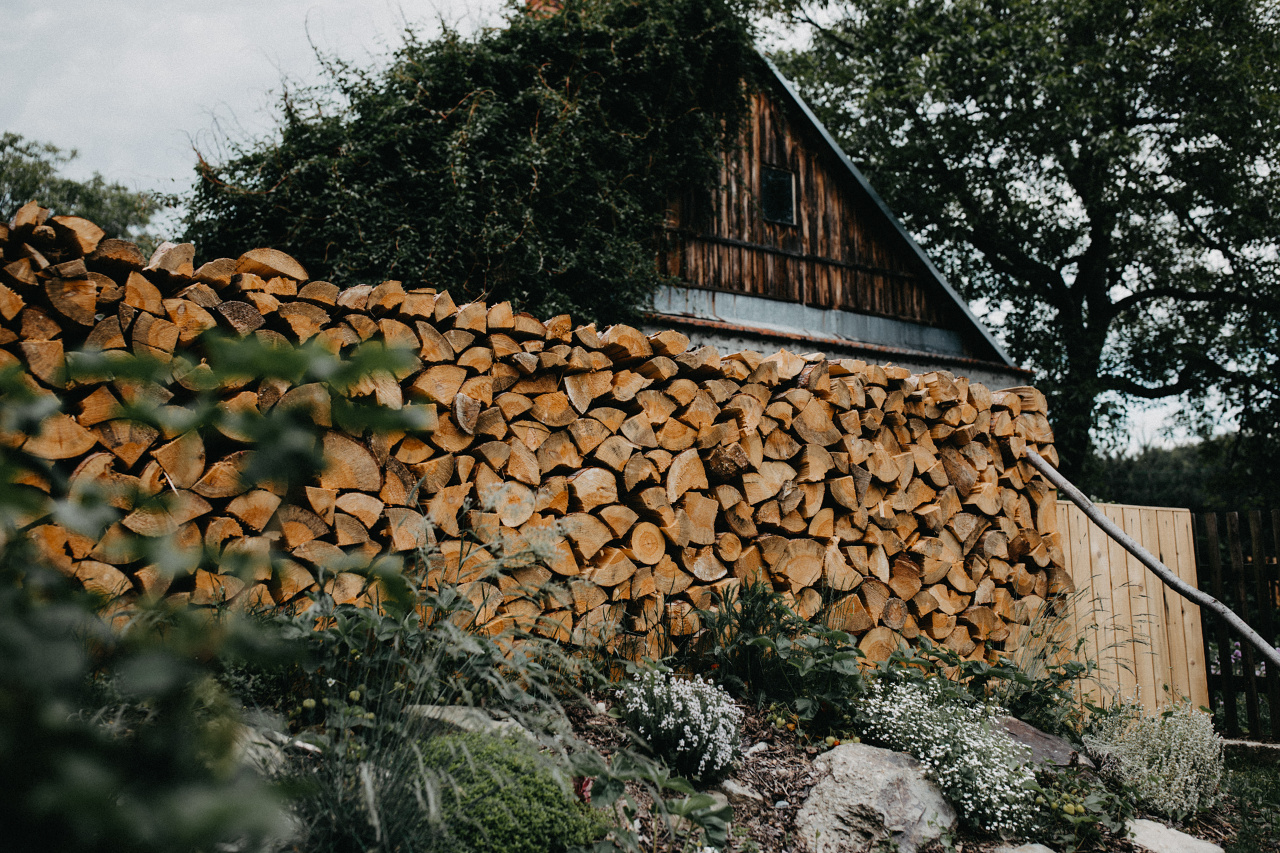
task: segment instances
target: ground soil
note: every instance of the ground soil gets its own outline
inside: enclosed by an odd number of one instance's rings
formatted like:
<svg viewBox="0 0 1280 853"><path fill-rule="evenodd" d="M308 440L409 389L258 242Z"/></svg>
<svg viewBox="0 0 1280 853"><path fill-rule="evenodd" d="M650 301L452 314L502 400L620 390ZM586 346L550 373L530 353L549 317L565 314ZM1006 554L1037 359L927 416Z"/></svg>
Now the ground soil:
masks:
<svg viewBox="0 0 1280 853"><path fill-rule="evenodd" d="M730 778L762 795L759 802L736 802L730 844L724 853L805 853L795 834L795 818L816 779L812 761L824 747L807 744L794 732L773 727L762 710L744 705L743 758ZM628 790L640 809L639 831L644 849L659 853L690 853L698 849L696 837L678 831L674 838L649 810L650 799L638 786ZM607 756L626 744L626 735L615 718L580 708L570 711L570 720L577 734ZM1232 806L1227 802L1222 808L1179 829L1223 846L1235 835L1229 813ZM1008 842L961 828L949 848L938 842L920 853L989 853ZM1083 849L1079 852L1101 851L1108 853L1146 853L1122 838L1107 837L1101 845Z"/></svg>

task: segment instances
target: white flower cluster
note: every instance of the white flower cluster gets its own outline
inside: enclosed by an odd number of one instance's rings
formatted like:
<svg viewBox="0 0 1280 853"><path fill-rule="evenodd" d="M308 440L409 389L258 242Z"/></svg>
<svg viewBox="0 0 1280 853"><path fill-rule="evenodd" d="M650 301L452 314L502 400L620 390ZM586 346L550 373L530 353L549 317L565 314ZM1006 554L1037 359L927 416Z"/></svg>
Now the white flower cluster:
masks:
<svg viewBox="0 0 1280 853"><path fill-rule="evenodd" d="M623 717L632 728L649 742L650 746L680 773L705 779L717 778L726 772L739 754L739 730L744 715L725 691L713 683L698 678L686 679L652 670L639 674L617 691Z"/></svg>
<svg viewBox="0 0 1280 853"><path fill-rule="evenodd" d="M1084 738L1085 745L1100 759L1103 772L1130 787L1144 805L1166 815L1178 817L1202 811L1216 803L1224 765L1222 740L1214 731L1211 716L1192 707L1187 703L1157 714L1147 714L1135 706L1125 706L1098 720L1094 731Z"/></svg>
<svg viewBox="0 0 1280 853"><path fill-rule="evenodd" d="M889 684L873 679L860 702L866 722L863 732L866 737L916 757L967 823L1006 837L1024 834L1033 826L1036 816L1033 791L1034 775L1029 763L1029 752L1012 741L1004 732L992 726L992 710L940 702L941 679L932 679L922 684Z"/></svg>

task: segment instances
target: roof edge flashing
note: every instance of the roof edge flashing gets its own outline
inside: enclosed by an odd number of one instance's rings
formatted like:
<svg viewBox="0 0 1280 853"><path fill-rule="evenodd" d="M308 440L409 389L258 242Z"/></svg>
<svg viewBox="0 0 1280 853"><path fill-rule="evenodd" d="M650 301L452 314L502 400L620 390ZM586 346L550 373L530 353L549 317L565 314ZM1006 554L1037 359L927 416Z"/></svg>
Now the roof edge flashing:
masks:
<svg viewBox="0 0 1280 853"><path fill-rule="evenodd" d="M849 157L791 83L766 54L758 53L791 103L803 115L858 186L878 209L916 257L921 261L928 273L948 296L971 324L983 342L991 348L995 356L1011 368L1021 370L990 331L973 312L968 303L950 284L899 219Z"/></svg>

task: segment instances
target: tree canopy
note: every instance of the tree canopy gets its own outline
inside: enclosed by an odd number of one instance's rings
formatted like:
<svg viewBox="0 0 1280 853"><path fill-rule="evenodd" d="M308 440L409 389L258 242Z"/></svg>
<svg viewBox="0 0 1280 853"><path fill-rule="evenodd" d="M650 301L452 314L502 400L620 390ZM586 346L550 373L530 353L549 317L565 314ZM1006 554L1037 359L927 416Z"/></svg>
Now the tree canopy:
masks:
<svg viewBox="0 0 1280 853"><path fill-rule="evenodd" d="M128 237L147 224L159 206L147 193L133 191L118 183L110 183L96 172L88 181L76 181L61 175L60 170L79 156L76 150L64 150L52 144L32 141L12 132L4 132L0 137L0 216L6 220L27 201L35 200L59 214L80 216L93 221L113 237Z"/></svg>
<svg viewBox="0 0 1280 853"><path fill-rule="evenodd" d="M1206 399L1235 410L1242 436L1267 439L1255 449L1273 453L1280 422L1280 268L1280 14L1261 0L831 0L817 8L791 2L792 12L814 26L811 46L782 60L828 126L966 295L984 307L1016 357L1035 369L1048 396L1065 474L1079 479L1091 455L1092 429L1116 422L1121 394L1151 399L1185 394L1191 413L1203 412Z"/></svg>
<svg viewBox="0 0 1280 853"><path fill-rule="evenodd" d="M314 277L345 283L393 278L450 289L456 297L509 299L542 316L569 311L582 320L608 321L630 316L660 279L653 256L666 204L690 183L714 181L718 146L732 137L745 104L742 85L756 63L749 28L736 0L568 0L557 14L528 14L514 8L507 27L466 38L450 31L429 43L409 35L384 68L365 70L330 59L328 83L312 91L287 93L282 102L278 137L240 147L226 163L202 163L190 203L188 235L207 254L236 254L249 246L275 246L297 257Z"/></svg>

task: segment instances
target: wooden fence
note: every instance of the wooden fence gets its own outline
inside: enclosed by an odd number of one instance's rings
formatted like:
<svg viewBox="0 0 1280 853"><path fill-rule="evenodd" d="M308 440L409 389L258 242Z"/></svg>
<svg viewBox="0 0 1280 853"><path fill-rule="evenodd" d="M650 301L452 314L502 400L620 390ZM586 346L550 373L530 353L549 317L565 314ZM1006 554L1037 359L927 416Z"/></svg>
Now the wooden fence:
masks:
<svg viewBox="0 0 1280 853"><path fill-rule="evenodd" d="M1205 648L1199 608L1172 591L1069 502L1058 501L1058 530L1062 533L1067 564L1078 591L1074 604L1074 621L1062 626L1067 639L1084 638L1083 654L1100 665L1092 683L1085 686L1084 697L1095 702L1117 698L1135 700L1151 711L1187 696L1198 706L1209 705ZM1193 586L1197 578L1192 516L1189 510L1102 504L1100 508L1107 517Z"/></svg>
<svg viewBox="0 0 1280 853"><path fill-rule="evenodd" d="M1197 517L1200 586L1243 618L1270 642L1275 643L1280 619L1280 580L1277 569L1277 556L1280 552L1280 509L1269 512L1206 514ZM1209 616L1205 621L1205 645L1212 650L1208 674L1209 702L1220 730L1225 736L1280 740L1280 674L1256 657L1251 646L1238 640L1220 619ZM1241 724L1241 710L1246 722Z"/></svg>

